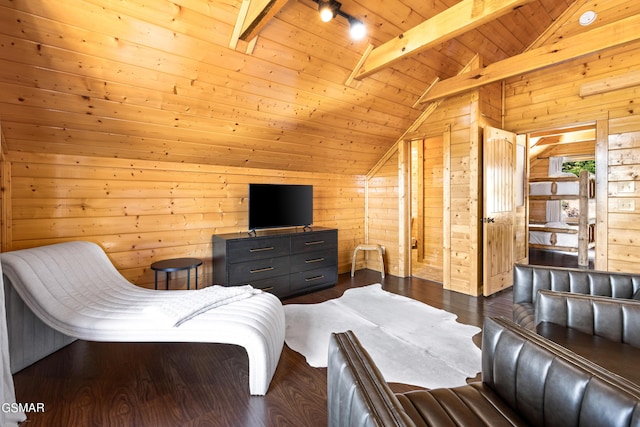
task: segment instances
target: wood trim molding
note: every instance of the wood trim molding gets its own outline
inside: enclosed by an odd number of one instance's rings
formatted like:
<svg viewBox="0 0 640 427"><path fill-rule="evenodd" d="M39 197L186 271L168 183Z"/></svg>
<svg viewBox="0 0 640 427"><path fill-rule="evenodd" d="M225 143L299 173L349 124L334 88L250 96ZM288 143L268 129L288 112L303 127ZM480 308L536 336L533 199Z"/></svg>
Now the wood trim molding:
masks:
<svg viewBox="0 0 640 427"><path fill-rule="evenodd" d="M608 186L609 130L609 123L608 119L596 120L596 136L595 149L596 171L596 223L595 238L596 244L595 251L594 268L597 270L608 271Z"/></svg>
<svg viewBox="0 0 640 427"><path fill-rule="evenodd" d="M351 73L348 77L345 83L346 86L350 86L355 78L357 72L362 66L365 62L374 48L373 44L368 44L363 54Z"/></svg>
<svg viewBox="0 0 640 427"><path fill-rule="evenodd" d="M411 275L411 197L410 185L411 143L410 141L404 141L399 145L398 156L398 187L399 194L398 201L399 231L398 252L399 256L398 263L398 277L407 277Z"/></svg>
<svg viewBox="0 0 640 427"><path fill-rule="evenodd" d="M246 20L247 15L250 4L250 0L244 0L242 2L230 40L229 44L229 48L236 50L239 41L244 21Z"/></svg>
<svg viewBox="0 0 640 427"><path fill-rule="evenodd" d="M415 197L417 201L417 208L418 214L416 218L416 224L415 228L417 231L417 238L419 243L417 249L417 258L419 262L424 262L424 240L425 236L424 223L425 210L424 203L424 155L425 139L423 138L412 142L411 147L412 151L415 145L417 150L416 165L412 165L410 172L413 179L413 170L417 170L415 178L417 182L416 186L412 185L411 189L418 187L415 196L412 192L411 199L412 204ZM410 224L411 232L413 232L413 225L410 217ZM413 251L413 240L410 241L411 246L410 251ZM413 151L411 154L413 161Z"/></svg>
<svg viewBox="0 0 640 427"><path fill-rule="evenodd" d="M443 289L451 289L451 210L451 125L447 125L443 135Z"/></svg>
<svg viewBox="0 0 640 427"><path fill-rule="evenodd" d="M437 83L441 80L440 77L436 77L423 93L413 105L412 108L418 108L422 107L422 100Z"/></svg>

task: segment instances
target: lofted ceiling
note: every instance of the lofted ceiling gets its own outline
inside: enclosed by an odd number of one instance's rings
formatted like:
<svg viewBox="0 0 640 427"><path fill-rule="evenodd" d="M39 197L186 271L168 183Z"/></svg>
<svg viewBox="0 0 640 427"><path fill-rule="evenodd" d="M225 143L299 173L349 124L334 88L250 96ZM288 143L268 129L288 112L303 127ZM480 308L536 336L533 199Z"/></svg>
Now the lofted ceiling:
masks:
<svg viewBox="0 0 640 427"><path fill-rule="evenodd" d="M321 22L313 0L279 0L277 13L265 20L256 38L235 42L236 23L244 2L238 0L0 0L0 118L4 151L66 154L319 172L366 174L395 142L405 134L427 105L418 101L436 78L443 80L456 76L477 53L489 65L524 52L529 46L562 39L585 30L577 24L577 16L589 8L598 12L597 26L640 12L636 1L530 0L492 20L447 37L447 30L438 29L441 38L433 46L386 65L365 77L350 79L364 55L394 39L461 2L454 0L342 0L342 10L364 21L369 33L363 42L350 41L347 21L339 17L328 23ZM495 1L464 0L478 10Z"/></svg>

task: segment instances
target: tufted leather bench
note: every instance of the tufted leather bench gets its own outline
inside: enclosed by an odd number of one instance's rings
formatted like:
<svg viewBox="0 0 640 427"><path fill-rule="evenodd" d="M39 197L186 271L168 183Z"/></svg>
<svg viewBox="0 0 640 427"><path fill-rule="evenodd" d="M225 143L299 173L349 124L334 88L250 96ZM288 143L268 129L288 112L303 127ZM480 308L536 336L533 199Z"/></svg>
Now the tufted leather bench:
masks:
<svg viewBox="0 0 640 427"><path fill-rule="evenodd" d="M482 354L482 381L448 389L420 390L395 395L391 390L366 351L351 331L333 334L330 341L328 372L328 406L329 426L545 426L640 426L640 387L600 367L529 330L521 327L504 318L487 318L483 329Z"/></svg>
<svg viewBox="0 0 640 427"><path fill-rule="evenodd" d="M533 330L535 326L535 304L538 291L542 289L591 295L630 299L640 290L640 275L589 270L542 266L515 264L514 269L513 292L513 320L520 325Z"/></svg>

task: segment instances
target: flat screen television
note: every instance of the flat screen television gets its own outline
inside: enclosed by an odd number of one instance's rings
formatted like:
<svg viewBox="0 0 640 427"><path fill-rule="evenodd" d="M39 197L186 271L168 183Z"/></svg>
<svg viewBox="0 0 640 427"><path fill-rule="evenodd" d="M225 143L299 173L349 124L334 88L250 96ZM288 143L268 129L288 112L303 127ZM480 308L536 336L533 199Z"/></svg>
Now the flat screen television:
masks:
<svg viewBox="0 0 640 427"><path fill-rule="evenodd" d="M249 230L253 231L266 228L280 228L302 226L309 227L313 222L313 185L273 184L249 184L249 210L248 214Z"/></svg>

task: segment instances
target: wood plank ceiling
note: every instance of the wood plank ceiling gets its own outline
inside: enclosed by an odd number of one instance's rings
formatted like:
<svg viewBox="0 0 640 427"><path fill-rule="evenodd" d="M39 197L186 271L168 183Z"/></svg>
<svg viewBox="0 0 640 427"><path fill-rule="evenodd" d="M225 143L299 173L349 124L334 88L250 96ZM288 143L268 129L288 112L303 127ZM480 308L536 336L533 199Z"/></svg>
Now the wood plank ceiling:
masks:
<svg viewBox="0 0 640 427"><path fill-rule="evenodd" d="M344 84L369 46L378 47L460 2L453 0L342 0L342 10L364 21L369 32L366 39L357 43L349 39L347 21L339 17L326 24L319 20L316 3L310 0L290 0L266 23L252 43L240 41L234 49L229 47L243 0L0 0L0 121L7 151L53 153L277 169L365 174L417 119L425 105L416 102L436 78L446 79L456 75L476 53L489 65L523 52L570 7L571 0L534 0L500 17L421 52L398 61L348 85ZM599 14L608 11L617 18L630 15L622 0L598 2ZM572 24L561 28L560 35L571 35L579 27ZM597 5L579 0L575 13Z"/></svg>

